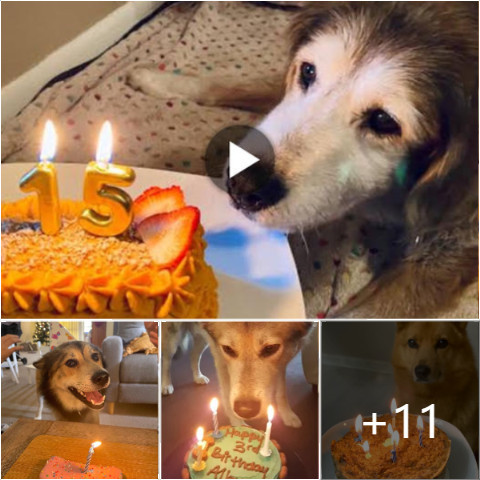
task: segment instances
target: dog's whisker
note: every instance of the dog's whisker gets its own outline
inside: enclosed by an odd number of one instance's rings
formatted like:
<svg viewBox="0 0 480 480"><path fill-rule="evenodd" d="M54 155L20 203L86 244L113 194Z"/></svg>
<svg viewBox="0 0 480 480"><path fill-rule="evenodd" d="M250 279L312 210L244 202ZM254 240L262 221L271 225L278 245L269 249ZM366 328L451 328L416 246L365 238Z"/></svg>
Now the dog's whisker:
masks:
<svg viewBox="0 0 480 480"><path fill-rule="evenodd" d="M300 235L304 244L306 252L308 257L310 256L310 253L307 241L305 237L304 231L302 228L300 231Z"/></svg>

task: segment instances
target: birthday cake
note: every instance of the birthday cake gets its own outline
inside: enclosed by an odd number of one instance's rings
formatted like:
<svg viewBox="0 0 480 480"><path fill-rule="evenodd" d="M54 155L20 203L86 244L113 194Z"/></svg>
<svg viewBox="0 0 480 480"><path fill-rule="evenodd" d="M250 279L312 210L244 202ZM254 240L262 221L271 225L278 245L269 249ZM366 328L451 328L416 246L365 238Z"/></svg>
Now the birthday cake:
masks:
<svg viewBox="0 0 480 480"><path fill-rule="evenodd" d="M121 470L116 467L108 466L90 465L88 469L87 473L82 473L85 465L80 463L69 461L57 456L52 456L46 463L40 473L39 479L105 479L109 478L114 479L122 479L123 477Z"/></svg>
<svg viewBox="0 0 480 480"><path fill-rule="evenodd" d="M249 427L241 426L242 427L225 426L218 429L224 435L220 438L213 438L212 432L207 432L205 439L207 444L202 459L199 459L198 446L194 447L186 453L184 466L182 470L182 478L203 479L220 479L224 478L259 479L286 478L287 473L286 458L278 443L271 439L269 446L271 453L267 458L260 453L264 438L264 433ZM203 461L202 470L198 469L197 461Z"/></svg>
<svg viewBox="0 0 480 480"><path fill-rule="evenodd" d="M331 452L336 472L337 478L356 479L426 479L441 478L450 454L450 441L445 433L435 426L434 438L429 438L429 425L422 434L422 446L417 428L417 416L409 414L409 438L403 438L403 415L397 415L395 430L399 433L399 441L394 455L391 434L385 426L377 427L377 433L373 436L371 428L362 428L361 443L353 425L347 434L338 441L332 441ZM390 414L381 416L376 419L381 422L391 423L392 418ZM367 441L368 447L364 448Z"/></svg>
<svg viewBox="0 0 480 480"><path fill-rule="evenodd" d="M104 237L92 235L81 228L78 219L85 206L82 202L61 200L62 229L55 235L45 235L40 228L37 196L33 195L12 203L2 203L2 318L33 318L56 317L70 318L90 316L101 318L217 318L217 283L212 269L204 260L205 242L198 208L186 205L180 187L163 188L152 187L139 196L133 204L134 220L129 229L120 236Z"/></svg>

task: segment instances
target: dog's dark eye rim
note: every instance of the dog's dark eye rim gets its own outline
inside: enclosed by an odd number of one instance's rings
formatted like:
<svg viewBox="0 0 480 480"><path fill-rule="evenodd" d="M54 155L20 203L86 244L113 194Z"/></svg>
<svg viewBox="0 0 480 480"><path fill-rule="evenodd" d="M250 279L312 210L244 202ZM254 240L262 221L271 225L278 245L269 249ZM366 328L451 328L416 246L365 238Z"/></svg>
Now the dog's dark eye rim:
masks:
<svg viewBox="0 0 480 480"><path fill-rule="evenodd" d="M409 338L407 343L410 348L418 348L418 344L415 339L411 338Z"/></svg>
<svg viewBox="0 0 480 480"><path fill-rule="evenodd" d="M92 360L97 361L99 361L100 357L98 353L93 353L91 356Z"/></svg>
<svg viewBox="0 0 480 480"><path fill-rule="evenodd" d="M384 136L401 136L402 130L398 121L388 112L381 108L374 108L364 111L362 125L361 123L362 128L366 129L381 137Z"/></svg>
<svg viewBox="0 0 480 480"><path fill-rule="evenodd" d="M280 348L280 344L270 344L272 345L267 345L263 347L260 353L260 356L264 358L267 357L274 355Z"/></svg>
<svg viewBox="0 0 480 480"><path fill-rule="evenodd" d="M438 340L436 344L436 348L443 349L447 347L449 343L447 339L443 338L442 338Z"/></svg>
<svg viewBox="0 0 480 480"><path fill-rule="evenodd" d="M309 62L303 62L300 66L300 70L299 79L300 85L305 92L309 87L315 82L316 78L316 69L315 65Z"/></svg>
<svg viewBox="0 0 480 480"><path fill-rule="evenodd" d="M238 356L236 352L230 346L226 345L222 345L222 348L225 353L233 358L237 357Z"/></svg>
<svg viewBox="0 0 480 480"><path fill-rule="evenodd" d="M67 367L72 368L76 367L78 364L78 360L74 359L69 359L65 364Z"/></svg>

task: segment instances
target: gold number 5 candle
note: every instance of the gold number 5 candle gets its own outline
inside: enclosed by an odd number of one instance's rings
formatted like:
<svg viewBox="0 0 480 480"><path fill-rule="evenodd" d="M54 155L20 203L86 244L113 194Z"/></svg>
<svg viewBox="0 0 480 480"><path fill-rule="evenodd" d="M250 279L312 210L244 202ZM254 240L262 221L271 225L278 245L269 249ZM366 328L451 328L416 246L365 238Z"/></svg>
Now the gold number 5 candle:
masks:
<svg viewBox="0 0 480 480"><path fill-rule="evenodd" d="M52 122L48 120L45 126L43 136L40 156L38 165L21 177L20 184L20 188L23 193L36 192L38 195L39 213L41 229L46 235L54 235L61 229L61 214L59 200L56 169L52 161L55 155L56 147L56 133Z"/></svg>
<svg viewBox="0 0 480 480"><path fill-rule="evenodd" d="M135 181L135 173L132 168L111 163L112 149L112 130L110 122L105 122L102 127L96 154L96 160L89 163L86 170L84 184L84 200L87 208L82 212L79 222L83 229L92 234L100 236L114 236L123 233L129 226L133 218L132 203L131 197L121 189L110 185L129 186Z"/></svg>

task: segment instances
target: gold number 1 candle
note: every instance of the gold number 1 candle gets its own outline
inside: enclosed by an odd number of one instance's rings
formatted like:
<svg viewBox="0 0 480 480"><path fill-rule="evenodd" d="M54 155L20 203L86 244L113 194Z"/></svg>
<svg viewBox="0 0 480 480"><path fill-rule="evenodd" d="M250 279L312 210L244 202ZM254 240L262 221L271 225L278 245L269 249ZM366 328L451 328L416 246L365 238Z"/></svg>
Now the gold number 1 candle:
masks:
<svg viewBox="0 0 480 480"><path fill-rule="evenodd" d="M61 214L58 191L56 169L52 161L55 155L56 147L56 133L52 122L48 120L45 126L43 136L40 156L38 165L21 177L20 184L20 188L23 193L36 192L38 196L39 214L41 229L46 235L55 235L61 229Z"/></svg>
<svg viewBox="0 0 480 480"><path fill-rule="evenodd" d="M102 127L96 154L96 160L89 163L85 172L84 189L84 200L86 207L82 213L79 222L83 229L92 234L100 236L116 236L127 230L133 218L132 199L128 194L115 186L129 186L135 181L135 173L132 168L111 163L113 136L110 122L105 122Z"/></svg>

